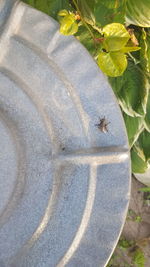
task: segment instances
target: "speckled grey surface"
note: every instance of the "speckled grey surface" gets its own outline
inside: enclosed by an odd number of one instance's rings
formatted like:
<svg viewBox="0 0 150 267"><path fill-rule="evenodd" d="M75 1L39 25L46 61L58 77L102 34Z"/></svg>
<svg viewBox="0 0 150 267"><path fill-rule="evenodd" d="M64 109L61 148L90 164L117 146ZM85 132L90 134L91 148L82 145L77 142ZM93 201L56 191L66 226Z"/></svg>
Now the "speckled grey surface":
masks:
<svg viewBox="0 0 150 267"><path fill-rule="evenodd" d="M0 151L0 267L60 267L64 266L73 267L101 267L105 266L118 240L125 218L128 205L130 188L130 164L126 134L122 116L112 91L106 79L85 49L74 37L67 37L60 35L57 22L45 15L18 1L0 0L0 123L0 134L1 138ZM106 134L102 133L95 125L99 122L99 117L105 117L110 123Z"/></svg>

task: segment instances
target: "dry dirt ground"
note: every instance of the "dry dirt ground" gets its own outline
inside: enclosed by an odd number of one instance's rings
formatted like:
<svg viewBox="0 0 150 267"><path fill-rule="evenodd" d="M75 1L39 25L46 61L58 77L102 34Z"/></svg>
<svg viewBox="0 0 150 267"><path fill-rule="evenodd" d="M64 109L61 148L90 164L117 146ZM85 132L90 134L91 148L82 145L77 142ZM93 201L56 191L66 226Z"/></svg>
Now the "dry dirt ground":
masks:
<svg viewBox="0 0 150 267"><path fill-rule="evenodd" d="M131 197L130 201L128 214L124 228L122 234L120 241L114 253L111 261L108 266L111 267L128 267L132 266L143 267L150 267L150 200L148 200L150 193L146 193L140 192L140 189L145 186L139 182L133 177L132 180L132 184ZM138 251L142 252L144 256L144 261L143 258L138 252ZM145 263L142 262L145 261Z"/></svg>

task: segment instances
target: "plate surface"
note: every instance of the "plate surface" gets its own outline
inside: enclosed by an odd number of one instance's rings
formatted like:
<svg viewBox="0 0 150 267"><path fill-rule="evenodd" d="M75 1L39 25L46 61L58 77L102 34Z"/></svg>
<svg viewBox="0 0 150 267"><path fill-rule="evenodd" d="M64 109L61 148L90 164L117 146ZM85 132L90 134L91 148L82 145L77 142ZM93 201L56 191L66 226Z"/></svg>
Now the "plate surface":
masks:
<svg viewBox="0 0 150 267"><path fill-rule="evenodd" d="M0 155L0 266L13 267L60 267L64 266L75 267L88 267L105 266L118 240L125 218L128 205L130 188L130 164L127 139L124 125L120 110L113 93L106 79L84 47L73 37L67 37L60 35L57 22L45 15L20 2L13 6L11 1L2 1L1 5L0 27L3 19L5 23L1 32L0 52L0 134L1 138ZM103 133L94 125L99 123L99 119L104 117L109 124L107 133Z"/></svg>

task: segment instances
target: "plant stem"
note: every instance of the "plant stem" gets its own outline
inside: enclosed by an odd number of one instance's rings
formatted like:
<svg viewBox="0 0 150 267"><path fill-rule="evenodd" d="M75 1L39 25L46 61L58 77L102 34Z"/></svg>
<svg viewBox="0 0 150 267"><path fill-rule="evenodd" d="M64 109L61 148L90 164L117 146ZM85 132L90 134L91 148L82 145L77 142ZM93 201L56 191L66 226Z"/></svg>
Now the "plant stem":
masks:
<svg viewBox="0 0 150 267"><path fill-rule="evenodd" d="M82 16L82 15L78 7L76 0L72 0L74 5L76 8L76 9L80 16L81 20L82 21L84 25L90 33L94 41L95 37L90 28L87 24Z"/></svg>

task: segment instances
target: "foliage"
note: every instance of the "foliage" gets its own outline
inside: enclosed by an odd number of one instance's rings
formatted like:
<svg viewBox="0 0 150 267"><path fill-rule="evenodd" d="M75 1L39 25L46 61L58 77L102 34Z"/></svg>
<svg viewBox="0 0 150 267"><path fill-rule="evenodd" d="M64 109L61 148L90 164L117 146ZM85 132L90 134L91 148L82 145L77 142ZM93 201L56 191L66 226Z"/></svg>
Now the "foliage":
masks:
<svg viewBox="0 0 150 267"><path fill-rule="evenodd" d="M149 89L147 84L147 80L143 74L140 68L136 68L134 62L129 60L127 69L126 70L122 76L114 78L110 78L109 80L116 95L123 111L129 116L134 117L144 117L146 113L147 102L148 96L148 91Z"/></svg>
<svg viewBox="0 0 150 267"><path fill-rule="evenodd" d="M114 22L125 23L125 0L119 0L121 1L115 0L98 0L96 1L95 2L94 9L94 13L96 20L97 24L100 26L104 26L107 24Z"/></svg>
<svg viewBox="0 0 150 267"><path fill-rule="evenodd" d="M150 192L150 187L143 187L145 188L141 188L140 191L143 192Z"/></svg>
<svg viewBox="0 0 150 267"><path fill-rule="evenodd" d="M137 144L138 143L135 143L131 150L131 154L132 166L132 171L135 173L145 173L148 168L148 162L147 162L143 152Z"/></svg>
<svg viewBox="0 0 150 267"><path fill-rule="evenodd" d="M132 241L130 241L122 237L121 237L118 243L118 247L123 250L125 250L133 246L134 242Z"/></svg>
<svg viewBox="0 0 150 267"><path fill-rule="evenodd" d="M143 130L141 134L139 136L138 140L135 142L133 147L131 151L132 164L132 168L135 173L143 173L147 170L150 158L150 135L148 131L144 130Z"/></svg>
<svg viewBox="0 0 150 267"><path fill-rule="evenodd" d="M57 15L60 10L65 9L71 10L71 5L70 5L68 0L24 0L24 2L43 12L51 16L56 19L57 19Z"/></svg>
<svg viewBox="0 0 150 267"><path fill-rule="evenodd" d="M145 265L145 261L146 259L143 251L143 247L145 247L148 243L148 242L147 238L143 239L138 241L128 240L123 237L121 237L116 248L116 249L109 262L107 265L107 267L132 267L130 266L137 267L144 267Z"/></svg>
<svg viewBox="0 0 150 267"><path fill-rule="evenodd" d="M102 30L102 35L103 33L104 40L102 44L102 50L104 50L100 52L98 56L98 64L103 72L107 74L108 76L113 77L121 76L127 67L127 59L125 53L133 51L139 50L139 47L132 47L126 46L126 45L130 38L130 35L126 29L122 24L118 23L110 23L112 24L107 24Z"/></svg>
<svg viewBox="0 0 150 267"><path fill-rule="evenodd" d="M139 223L142 221L142 217L140 215L136 214L136 212L134 210L130 209L128 211L127 220L129 220Z"/></svg>
<svg viewBox="0 0 150 267"><path fill-rule="evenodd" d="M59 11L58 15L59 17L60 25L61 23L60 29L60 33L64 34L65 35L71 35L75 34L78 30L78 25L76 21L76 17L74 13L72 12L70 12L64 9L64 10Z"/></svg>
<svg viewBox="0 0 150 267"><path fill-rule="evenodd" d="M145 257L143 251L139 248L137 248L134 253L133 255L133 259L132 262L136 265L134 266L140 267L144 267L145 265Z"/></svg>
<svg viewBox="0 0 150 267"><path fill-rule="evenodd" d="M60 32L65 35L70 35L74 34L79 41L86 47L97 62L102 71L109 76L109 81L113 89L122 110L124 119L128 134L131 151L132 167L132 171L136 173L143 173L150 167L150 15L150 1L144 0L57 0L25 0L23 1L46 13L56 19L60 22Z"/></svg>
<svg viewBox="0 0 150 267"><path fill-rule="evenodd" d="M149 14L150 8L150 1L148 0L127 0L126 3L127 8L126 13L126 21L128 24L132 24L143 27L150 27L150 18Z"/></svg>

